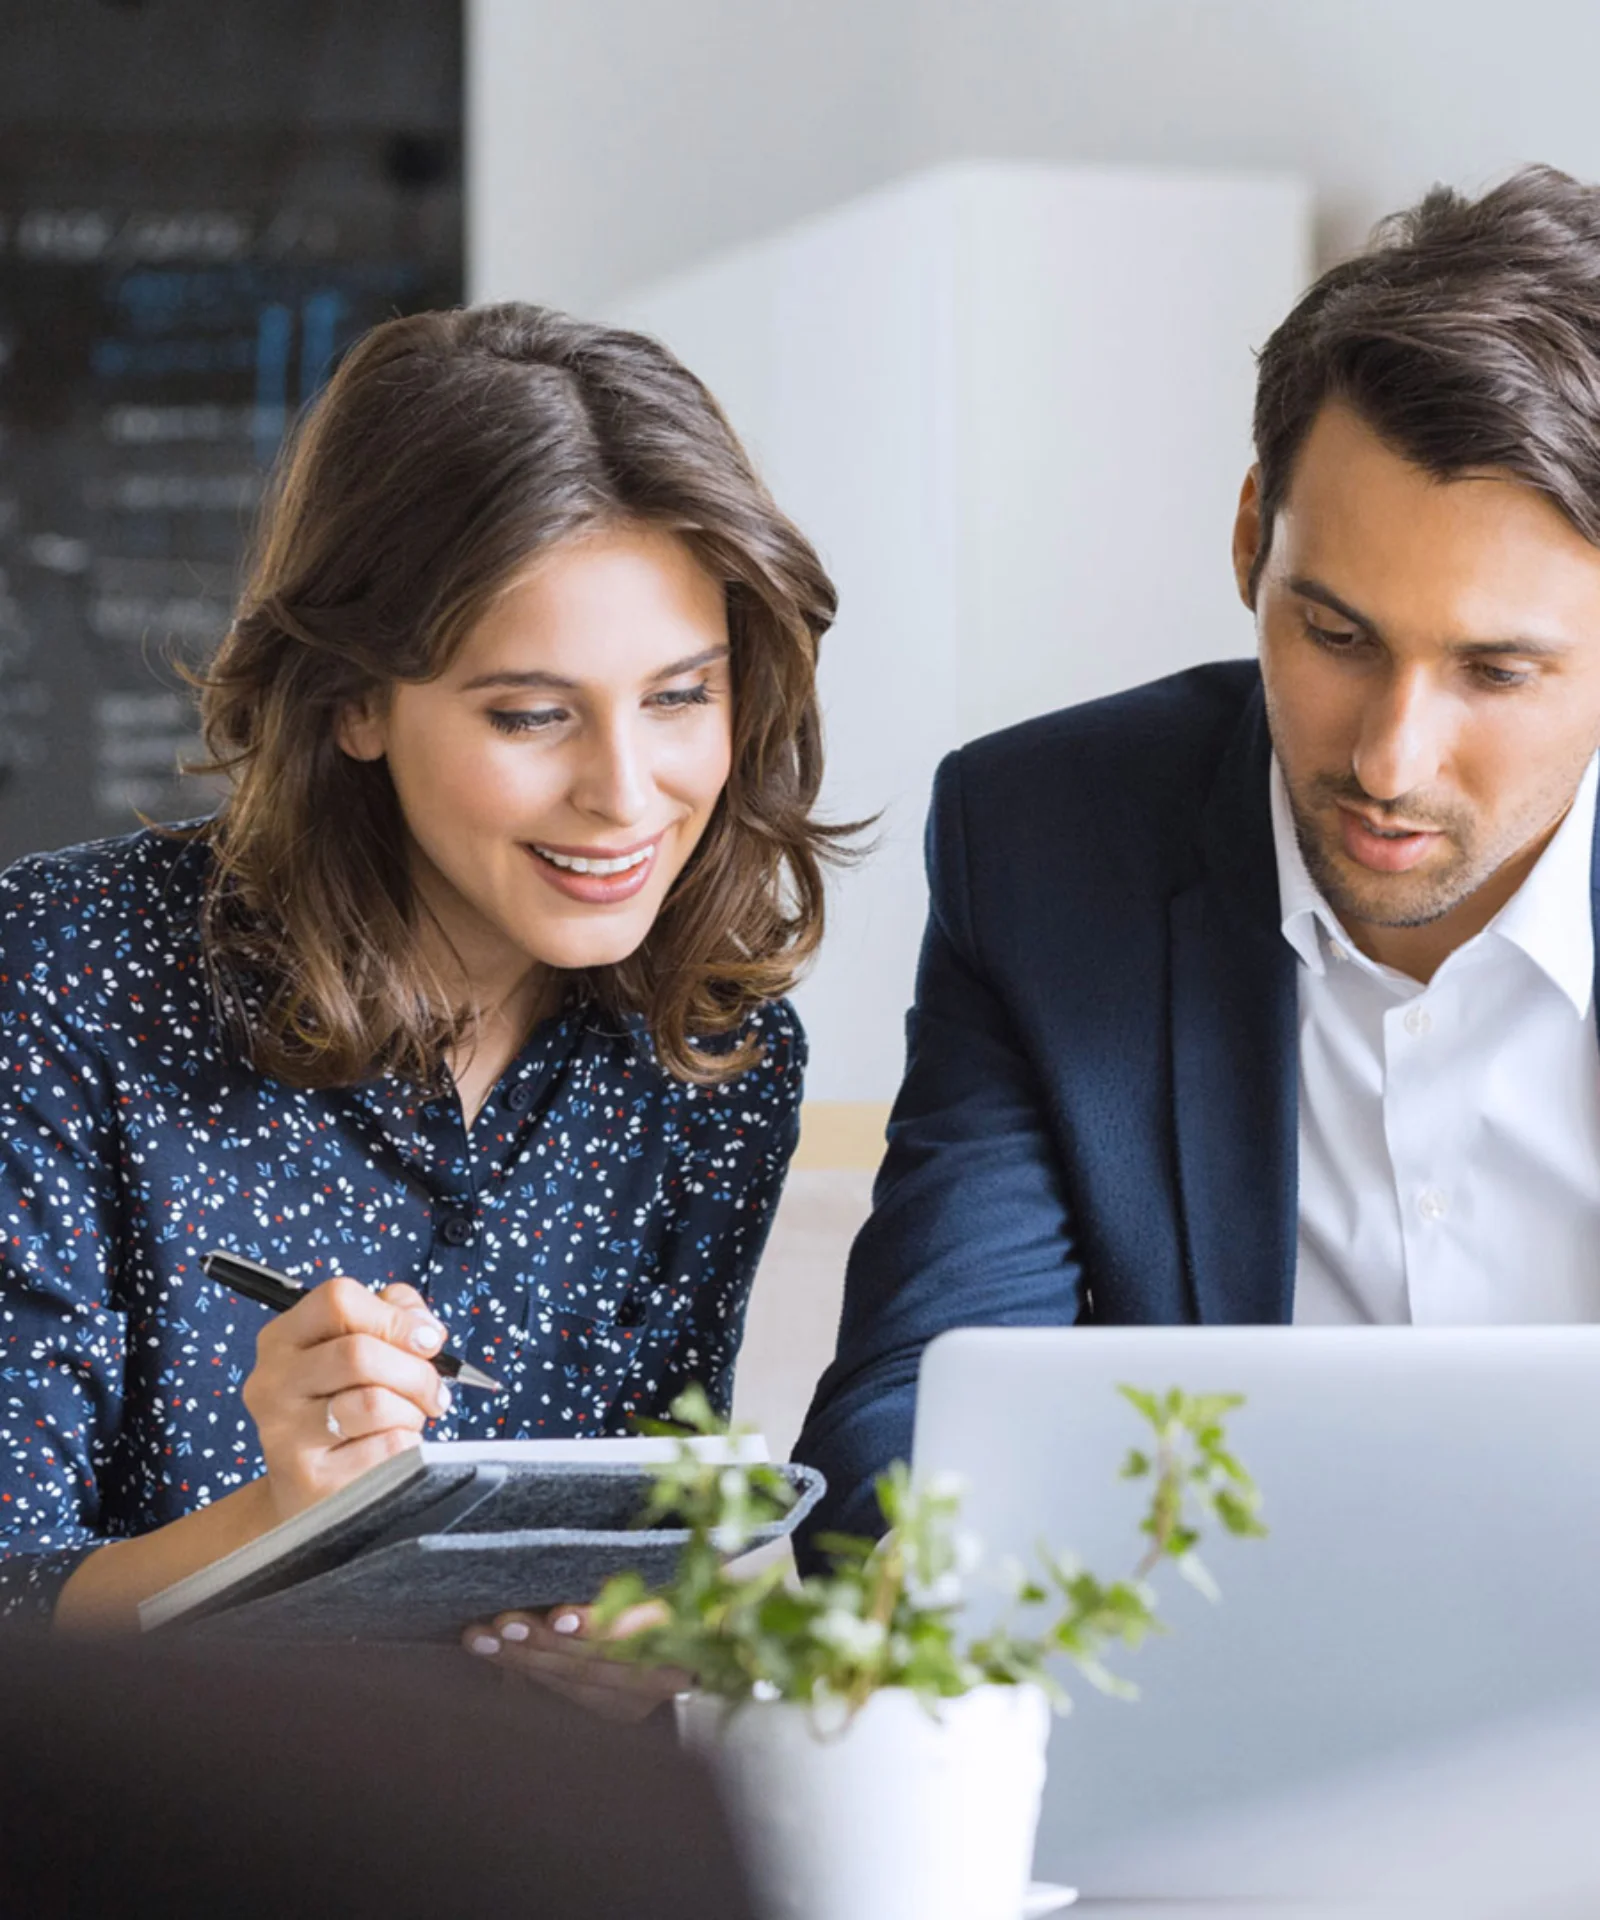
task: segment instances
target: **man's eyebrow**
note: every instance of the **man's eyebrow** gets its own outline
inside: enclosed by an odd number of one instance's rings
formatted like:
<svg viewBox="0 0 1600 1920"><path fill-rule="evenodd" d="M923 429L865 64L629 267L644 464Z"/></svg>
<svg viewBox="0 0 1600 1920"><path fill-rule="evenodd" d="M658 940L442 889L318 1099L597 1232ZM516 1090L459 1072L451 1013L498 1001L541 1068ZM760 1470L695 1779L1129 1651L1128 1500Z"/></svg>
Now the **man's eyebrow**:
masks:
<svg viewBox="0 0 1600 1920"><path fill-rule="evenodd" d="M466 683L461 691L496 689L543 689L568 692L576 691L581 683L547 671L538 670L516 671L505 670L483 674ZM667 680L727 658L730 650L727 645L719 645L665 666L651 676L651 684Z"/></svg>
<svg viewBox="0 0 1600 1920"><path fill-rule="evenodd" d="M1549 659L1563 657L1571 651L1566 644L1522 637L1499 640L1465 641L1452 644L1450 651L1458 657L1467 659L1500 655L1514 655L1529 659Z"/></svg>
<svg viewBox="0 0 1600 1920"><path fill-rule="evenodd" d="M1537 640L1527 637L1454 642L1447 650L1456 657L1468 659L1510 654L1532 659L1561 657L1569 651L1568 646L1557 642ZM1382 637L1379 625L1312 576L1294 576L1288 582L1291 591L1330 609L1377 639Z"/></svg>
<svg viewBox="0 0 1600 1920"><path fill-rule="evenodd" d="M1288 582L1289 589L1298 595L1315 601L1340 614L1352 623L1375 635L1379 632L1377 623L1356 609L1321 582L1310 576L1292 576Z"/></svg>

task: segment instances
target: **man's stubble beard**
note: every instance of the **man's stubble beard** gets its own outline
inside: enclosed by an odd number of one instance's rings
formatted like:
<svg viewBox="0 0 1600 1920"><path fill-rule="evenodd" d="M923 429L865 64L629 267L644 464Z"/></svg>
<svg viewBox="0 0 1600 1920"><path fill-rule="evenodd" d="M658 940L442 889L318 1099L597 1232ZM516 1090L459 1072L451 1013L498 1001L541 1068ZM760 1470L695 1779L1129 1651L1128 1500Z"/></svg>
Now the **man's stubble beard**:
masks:
<svg viewBox="0 0 1600 1920"><path fill-rule="evenodd" d="M1398 803L1389 809L1352 786L1321 777L1314 785L1330 803L1343 799L1374 813L1392 812L1400 818L1445 833L1455 851L1445 870L1427 875L1372 876L1373 898L1351 886L1341 861L1349 857L1331 853L1322 836L1316 816L1304 809L1286 781L1295 834L1309 876L1341 923L1388 929L1418 928L1446 917L1477 891L1495 869L1479 874L1463 823L1434 819ZM1404 887L1408 898L1395 898Z"/></svg>

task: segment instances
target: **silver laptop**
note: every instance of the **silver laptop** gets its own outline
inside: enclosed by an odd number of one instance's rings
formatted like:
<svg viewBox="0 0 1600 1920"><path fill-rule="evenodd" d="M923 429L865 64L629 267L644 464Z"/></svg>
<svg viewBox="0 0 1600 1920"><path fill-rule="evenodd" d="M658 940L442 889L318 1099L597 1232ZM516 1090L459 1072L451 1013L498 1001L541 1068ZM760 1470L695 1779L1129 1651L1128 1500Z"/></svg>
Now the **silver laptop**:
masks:
<svg viewBox="0 0 1600 1920"><path fill-rule="evenodd" d="M1008 1554L1029 1562L1040 1539L1071 1550L1103 1576L1133 1569L1147 1484L1117 1474L1142 1425L1116 1386L1243 1392L1247 1402L1229 1420L1233 1446L1262 1487L1267 1540L1208 1539L1201 1554L1223 1592L1214 1606L1165 1566L1155 1578L1169 1633L1111 1662L1142 1691L1136 1704L1105 1697L1068 1673L1076 1710L1055 1726L1035 1874L1101 1895L1154 1895L1247 1890L1168 1886L1135 1836L1481 1732L1487 1724L1600 1701L1600 1327L1481 1329L983 1329L946 1334L929 1347L921 1371L913 1462L917 1472L955 1471L967 1482L963 1511L991 1560Z"/></svg>

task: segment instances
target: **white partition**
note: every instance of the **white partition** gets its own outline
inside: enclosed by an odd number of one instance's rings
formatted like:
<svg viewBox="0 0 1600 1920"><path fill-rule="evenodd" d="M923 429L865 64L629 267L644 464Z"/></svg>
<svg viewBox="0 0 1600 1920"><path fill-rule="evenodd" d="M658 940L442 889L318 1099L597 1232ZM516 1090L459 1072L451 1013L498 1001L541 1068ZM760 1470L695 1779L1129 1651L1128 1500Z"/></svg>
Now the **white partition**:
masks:
<svg viewBox="0 0 1600 1920"><path fill-rule="evenodd" d="M798 998L812 1041L812 1101L887 1102L896 1087L924 901L920 837L932 771L945 750L982 732L1202 660L1248 652L1253 637L1228 571L1228 529L1248 457L1254 352L1304 284L1309 256L1309 193L1292 179L974 163L937 168L618 301L606 316L660 336L716 390L781 503L818 545L841 590L840 621L823 648L829 755L826 807L836 818L883 812L876 855L840 882L822 960Z"/></svg>

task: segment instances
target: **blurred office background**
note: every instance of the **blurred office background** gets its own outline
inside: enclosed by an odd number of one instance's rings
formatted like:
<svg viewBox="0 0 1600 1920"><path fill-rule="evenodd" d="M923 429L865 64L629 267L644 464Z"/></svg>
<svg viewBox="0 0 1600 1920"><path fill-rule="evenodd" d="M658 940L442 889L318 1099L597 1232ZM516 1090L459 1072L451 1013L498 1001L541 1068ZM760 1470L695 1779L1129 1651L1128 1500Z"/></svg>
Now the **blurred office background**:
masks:
<svg viewBox="0 0 1600 1920"><path fill-rule="evenodd" d="M221 628L261 475L285 423L355 334L388 312L467 299L532 298L659 331L720 393L783 503L816 540L842 588L841 618L824 656L833 812L882 814L877 854L840 884L828 950L800 999L815 1048L804 1141L752 1309L738 1402L785 1449L829 1350L847 1241L864 1212L895 1077L923 903L917 850L928 781L942 752L989 727L1252 644L1228 574L1227 531L1247 452L1253 351L1311 273L1440 178L1473 190L1531 158L1600 179L1600 124L1591 105L1600 13L1585 0L1528 0L1513 14L1478 0L501 0L0 0L0 857L205 808L208 794L171 776L191 729L171 659L201 656Z"/></svg>

